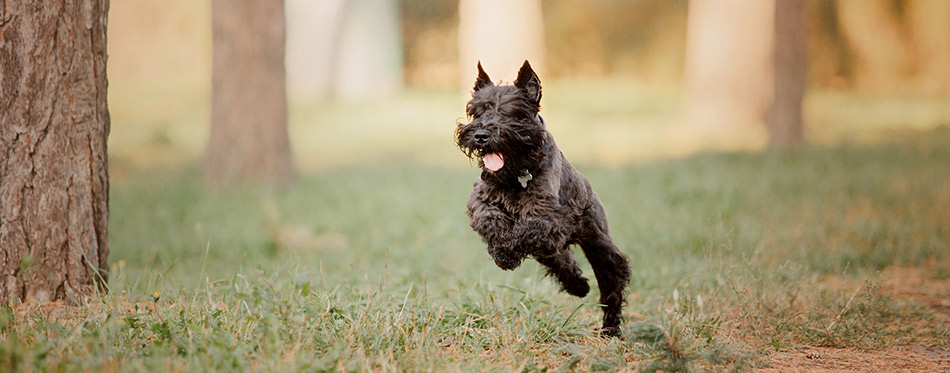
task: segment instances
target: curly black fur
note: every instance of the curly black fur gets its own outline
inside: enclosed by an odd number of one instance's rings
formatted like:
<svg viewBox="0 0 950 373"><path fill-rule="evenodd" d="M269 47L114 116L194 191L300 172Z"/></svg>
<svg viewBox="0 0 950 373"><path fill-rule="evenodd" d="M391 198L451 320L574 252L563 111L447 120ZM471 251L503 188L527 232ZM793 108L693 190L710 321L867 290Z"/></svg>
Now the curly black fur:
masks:
<svg viewBox="0 0 950 373"><path fill-rule="evenodd" d="M459 123L455 134L457 146L469 157L476 160L483 171L475 183L466 205L471 226L488 245L488 252L499 267L507 271L517 267L530 255L546 268L549 275L558 281L567 293L580 297L586 296L591 288L574 261L571 246L578 243L591 264L601 293L600 301L604 314L602 332L609 336L620 336L621 313L624 300L624 288L629 281L630 269L627 257L615 246L609 234L606 212L588 180L571 166L557 147L539 114L541 91L539 79L526 60L513 85L494 85L479 63L473 95L467 106L468 123ZM494 172L484 167L483 156L498 152L504 156L504 167ZM482 141L476 140L476 133L481 134Z"/></svg>

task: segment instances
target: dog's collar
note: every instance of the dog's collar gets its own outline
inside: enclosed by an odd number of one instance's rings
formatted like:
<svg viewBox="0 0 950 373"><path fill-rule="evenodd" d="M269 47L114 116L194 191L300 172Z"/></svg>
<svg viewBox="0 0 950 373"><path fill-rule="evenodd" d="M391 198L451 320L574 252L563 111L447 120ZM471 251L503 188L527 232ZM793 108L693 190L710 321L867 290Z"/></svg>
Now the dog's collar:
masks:
<svg viewBox="0 0 950 373"><path fill-rule="evenodd" d="M544 119L539 115L541 114L536 114L536 118L541 125L542 128L546 128L546 125Z"/></svg>

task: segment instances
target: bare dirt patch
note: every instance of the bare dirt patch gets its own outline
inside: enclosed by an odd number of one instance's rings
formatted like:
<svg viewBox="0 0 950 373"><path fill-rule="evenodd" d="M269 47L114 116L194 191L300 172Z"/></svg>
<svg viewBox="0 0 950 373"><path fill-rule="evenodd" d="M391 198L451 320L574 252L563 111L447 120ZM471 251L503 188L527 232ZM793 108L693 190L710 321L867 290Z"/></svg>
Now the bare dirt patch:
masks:
<svg viewBox="0 0 950 373"><path fill-rule="evenodd" d="M758 370L764 372L865 372L869 371L888 372L950 372L950 349L944 342L938 346L921 344L888 347L882 350L864 350L860 349L805 346L786 351L776 352L770 355L769 367ZM882 285L880 291L893 298L912 300L924 306L926 311L933 315L932 324L925 327L940 328L950 331L950 276L944 276L945 266L930 264L912 267L890 267L881 272ZM843 284L849 282L836 279L840 281L828 281L823 283Z"/></svg>
<svg viewBox="0 0 950 373"><path fill-rule="evenodd" d="M924 267L889 267L881 274L885 281L883 290L887 292L896 298L912 299L926 305L928 310L934 313L937 318L946 324L950 319L950 276L945 276L941 269L945 266L936 266L932 264Z"/></svg>
<svg viewBox="0 0 950 373"><path fill-rule="evenodd" d="M791 372L798 371L821 372L865 372L869 371L888 372L939 372L950 371L950 349L939 347L916 346L895 347L880 351L861 351L853 349L841 349L817 347L804 347L788 352L779 352L772 355L770 367L758 370L762 372Z"/></svg>

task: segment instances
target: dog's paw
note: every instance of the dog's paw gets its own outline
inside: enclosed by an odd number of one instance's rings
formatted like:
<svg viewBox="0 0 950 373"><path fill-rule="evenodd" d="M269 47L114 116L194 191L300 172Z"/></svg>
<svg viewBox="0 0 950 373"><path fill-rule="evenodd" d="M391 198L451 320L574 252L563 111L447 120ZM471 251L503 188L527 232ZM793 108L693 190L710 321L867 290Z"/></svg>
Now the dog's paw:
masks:
<svg viewBox="0 0 950 373"><path fill-rule="evenodd" d="M604 309L604 317L601 330L600 331L601 336L606 338L613 337L623 339L623 332L621 328L622 319L619 308L612 310L609 307Z"/></svg>
<svg viewBox="0 0 950 373"><path fill-rule="evenodd" d="M516 256L511 256L502 254L500 255L495 255L492 257L496 265L503 270L513 270L518 267L519 267L523 260L523 259Z"/></svg>
<svg viewBox="0 0 950 373"><path fill-rule="evenodd" d="M498 267L504 270L512 270L518 267L526 257L526 254L513 248L505 246L490 246L488 250L490 255Z"/></svg>
<svg viewBox="0 0 950 373"><path fill-rule="evenodd" d="M568 284L563 284L563 290L569 294L578 297L583 298L588 294L590 290L590 286L588 283L586 278L581 277L578 280Z"/></svg>
<svg viewBox="0 0 950 373"><path fill-rule="evenodd" d="M621 329L619 325L614 325L610 326L604 325L600 331L600 335L605 338L617 338L623 340L623 334Z"/></svg>

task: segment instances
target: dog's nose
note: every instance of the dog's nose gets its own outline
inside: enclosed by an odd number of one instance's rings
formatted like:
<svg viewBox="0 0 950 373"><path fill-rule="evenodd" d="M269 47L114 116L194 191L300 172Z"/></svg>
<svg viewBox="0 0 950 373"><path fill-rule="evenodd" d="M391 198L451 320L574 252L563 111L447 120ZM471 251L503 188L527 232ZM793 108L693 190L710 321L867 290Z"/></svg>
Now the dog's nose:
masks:
<svg viewBox="0 0 950 373"><path fill-rule="evenodd" d="M482 144L487 143L488 139L489 139L490 133L489 131L482 129L480 129L475 131L474 136L476 143Z"/></svg>

